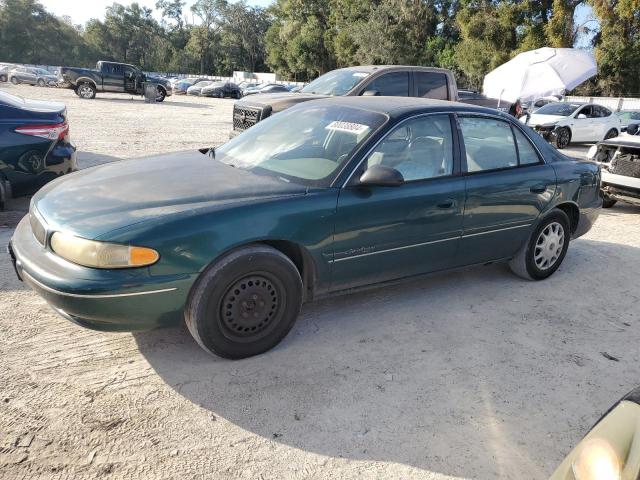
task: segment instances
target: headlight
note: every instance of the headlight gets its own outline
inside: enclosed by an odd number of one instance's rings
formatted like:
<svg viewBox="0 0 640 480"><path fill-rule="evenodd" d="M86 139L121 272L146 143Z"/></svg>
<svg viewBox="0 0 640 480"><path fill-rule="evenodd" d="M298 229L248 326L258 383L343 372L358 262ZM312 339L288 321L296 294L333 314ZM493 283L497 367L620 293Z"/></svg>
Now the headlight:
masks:
<svg viewBox="0 0 640 480"><path fill-rule="evenodd" d="M52 236L50 241L52 250L61 257L71 262L88 267L99 268L126 268L148 266L158 261L160 255L154 250L149 248L109 243L85 239L61 232L55 232Z"/></svg>
<svg viewBox="0 0 640 480"><path fill-rule="evenodd" d="M557 122L551 122L543 124L539 125L542 127L546 127L550 128L551 127L555 127L557 124Z"/></svg>
<svg viewBox="0 0 640 480"><path fill-rule="evenodd" d="M590 147L587 153L587 159L589 159L591 160L595 158L598 150L598 146L596 145L594 145Z"/></svg>
<svg viewBox="0 0 640 480"><path fill-rule="evenodd" d="M594 439L589 441L584 445L572 466L572 469L576 480L620 480L621 476L621 464L616 453L609 443L602 439Z"/></svg>

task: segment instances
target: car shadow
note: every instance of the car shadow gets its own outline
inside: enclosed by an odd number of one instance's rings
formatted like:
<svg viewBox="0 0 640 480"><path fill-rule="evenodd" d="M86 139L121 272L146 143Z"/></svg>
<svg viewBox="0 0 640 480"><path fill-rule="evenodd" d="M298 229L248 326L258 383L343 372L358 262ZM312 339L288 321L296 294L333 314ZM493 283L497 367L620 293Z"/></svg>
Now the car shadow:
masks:
<svg viewBox="0 0 640 480"><path fill-rule="evenodd" d="M167 97L167 99L163 102L156 102L157 105L175 107L182 107L200 109L205 109L209 106L202 104L195 103L176 101L172 100L171 97ZM132 96L126 99L121 98L99 97L94 98L92 101L106 102L113 103L124 103L131 104L131 102L140 102L144 103L144 99L142 97Z"/></svg>
<svg viewBox="0 0 640 480"><path fill-rule="evenodd" d="M335 458L392 462L465 478L547 478L594 421L623 393L640 383L638 293L636 282L640 248L583 239L574 242L564 263L552 278L541 282L524 281L512 275L503 264L418 279L395 286L322 300L305 306L294 329L279 346L263 355L239 361L227 361L207 354L198 347L184 327L133 334L140 351L165 383L190 401L252 433L298 449ZM600 285L608 286L606 306L597 293ZM606 352L620 361L607 360L600 352ZM614 261L616 268L602 268Z"/></svg>

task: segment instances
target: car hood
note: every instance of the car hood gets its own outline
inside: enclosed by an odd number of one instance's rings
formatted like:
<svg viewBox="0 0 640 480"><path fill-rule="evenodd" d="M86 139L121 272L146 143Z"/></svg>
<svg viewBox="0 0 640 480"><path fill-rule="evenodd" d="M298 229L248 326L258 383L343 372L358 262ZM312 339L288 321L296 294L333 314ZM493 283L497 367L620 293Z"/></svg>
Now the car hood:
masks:
<svg viewBox="0 0 640 480"><path fill-rule="evenodd" d="M326 98L329 96L323 95L309 94L299 93L284 92L280 93L252 95L250 99L242 100L235 103L240 106L256 107L261 108L270 107L273 113L284 110L294 105L308 101L318 99Z"/></svg>
<svg viewBox="0 0 640 480"><path fill-rule="evenodd" d="M601 144L613 146L622 146L636 148L640 148L640 135L631 135L624 133L616 137L599 142Z"/></svg>
<svg viewBox="0 0 640 480"><path fill-rule="evenodd" d="M49 230L61 230L86 238L98 238L114 230L134 224L175 214L191 214L198 209L217 209L225 205L262 200L284 196L306 194L306 187L288 183L272 177L258 175L226 165L196 150L146 158L119 161L80 171L60 178L46 185L33 197L32 204L47 224Z"/></svg>
<svg viewBox="0 0 640 480"><path fill-rule="evenodd" d="M569 117L558 115L548 115L532 113L534 114L531 114L527 123L530 126L534 126L554 123L563 120L568 119ZM525 116L523 122L526 118Z"/></svg>

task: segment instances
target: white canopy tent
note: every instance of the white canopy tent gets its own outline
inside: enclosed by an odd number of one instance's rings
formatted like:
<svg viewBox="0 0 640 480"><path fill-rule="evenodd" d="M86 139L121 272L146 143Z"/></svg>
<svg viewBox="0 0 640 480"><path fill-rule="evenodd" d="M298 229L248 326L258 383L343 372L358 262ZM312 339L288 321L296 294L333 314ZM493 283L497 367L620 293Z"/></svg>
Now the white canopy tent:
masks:
<svg viewBox="0 0 640 480"><path fill-rule="evenodd" d="M500 66L485 76L483 86L483 94L488 97L513 102L517 100L528 101L536 98L554 95L563 95L566 91L571 90L597 74L597 65L593 54L588 51L571 48L545 48L524 52L516 56L508 62Z"/></svg>

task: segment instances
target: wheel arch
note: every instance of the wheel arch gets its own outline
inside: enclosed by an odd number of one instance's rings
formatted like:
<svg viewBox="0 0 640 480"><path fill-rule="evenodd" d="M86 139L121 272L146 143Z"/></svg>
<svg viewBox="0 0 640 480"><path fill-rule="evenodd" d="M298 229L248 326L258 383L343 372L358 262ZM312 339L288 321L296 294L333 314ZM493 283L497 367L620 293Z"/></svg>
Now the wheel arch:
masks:
<svg viewBox="0 0 640 480"><path fill-rule="evenodd" d="M577 204L570 202L564 202L554 206L554 208L563 211L567 215L570 221L571 234L574 234L577 230L580 217L580 210ZM550 212L554 210L552 209Z"/></svg>
<svg viewBox="0 0 640 480"><path fill-rule="evenodd" d="M80 86L83 83L89 83L93 85L93 86L97 91L97 86L96 81L88 77L79 77L76 81L76 87Z"/></svg>
<svg viewBox="0 0 640 480"><path fill-rule="evenodd" d="M263 239L235 245L221 252L201 269L200 275L217 262L224 257L243 248L260 245L268 246L278 251L287 257L295 266L299 273L303 283L303 301L310 301L314 298L317 274L315 262L312 256L306 248L297 243L288 240L272 239Z"/></svg>

